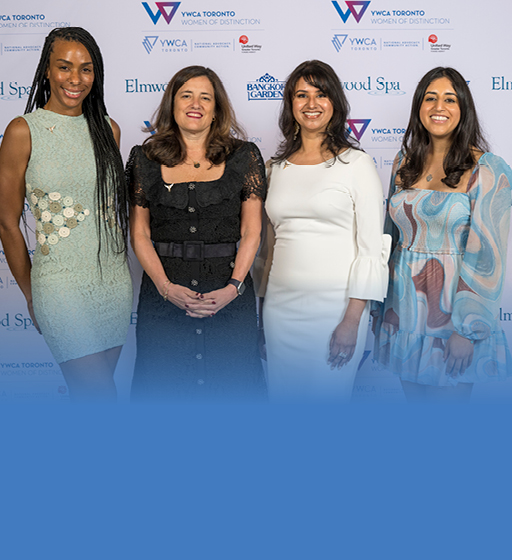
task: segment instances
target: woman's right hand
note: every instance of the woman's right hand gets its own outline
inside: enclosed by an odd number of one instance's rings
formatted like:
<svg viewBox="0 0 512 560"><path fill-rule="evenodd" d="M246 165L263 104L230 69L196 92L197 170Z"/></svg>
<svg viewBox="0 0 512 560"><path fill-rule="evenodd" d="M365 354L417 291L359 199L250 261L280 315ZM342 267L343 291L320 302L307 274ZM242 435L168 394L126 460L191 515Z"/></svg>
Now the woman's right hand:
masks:
<svg viewBox="0 0 512 560"><path fill-rule="evenodd" d="M33 304L32 300L28 301L27 300L27 305L29 314L34 326L38 332L41 335L41 331L35 316L33 308Z"/></svg>

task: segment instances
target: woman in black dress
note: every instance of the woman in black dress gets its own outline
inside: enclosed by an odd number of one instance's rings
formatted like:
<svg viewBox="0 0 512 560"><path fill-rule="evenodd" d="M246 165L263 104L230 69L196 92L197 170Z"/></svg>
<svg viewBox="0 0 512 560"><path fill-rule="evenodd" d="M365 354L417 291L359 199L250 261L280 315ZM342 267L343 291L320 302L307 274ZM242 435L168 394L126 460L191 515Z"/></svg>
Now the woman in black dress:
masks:
<svg viewBox="0 0 512 560"><path fill-rule="evenodd" d="M159 399L263 396L266 391L258 350L254 291L249 271L260 241L262 202L266 189L264 163L256 146L236 138L242 135L222 82L212 70L198 65L181 69L168 84L151 130L156 133L131 151L127 171L132 206L130 220L132 246L144 270L138 308L137 333L137 356L132 387L132 399Z"/></svg>

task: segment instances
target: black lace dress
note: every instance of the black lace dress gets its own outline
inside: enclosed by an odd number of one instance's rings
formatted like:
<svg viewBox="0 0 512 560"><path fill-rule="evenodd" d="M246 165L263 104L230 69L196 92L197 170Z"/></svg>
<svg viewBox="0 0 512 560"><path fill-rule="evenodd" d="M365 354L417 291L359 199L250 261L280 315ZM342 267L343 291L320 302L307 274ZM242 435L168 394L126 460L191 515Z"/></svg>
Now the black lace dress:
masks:
<svg viewBox="0 0 512 560"><path fill-rule="evenodd" d="M263 397L267 392L258 352L255 298L252 280L249 274L245 279L246 291L212 317L201 319L188 317L185 311L164 300L149 277L144 273L139 297L137 325L137 354L132 389L132 400L215 397ZM150 209L151 236L154 243L202 241L206 243L237 243L240 238L241 203L253 193L264 199L266 191L265 171L260 152L254 144L245 142L227 158L223 175L219 180L204 182L176 183L169 190L163 182L160 165L145 156L140 145L132 149L127 166L127 174L132 203ZM205 293L225 287L232 274L235 256L207 258L200 261L188 261L181 258L160 256L161 261L169 279L174 283Z"/></svg>

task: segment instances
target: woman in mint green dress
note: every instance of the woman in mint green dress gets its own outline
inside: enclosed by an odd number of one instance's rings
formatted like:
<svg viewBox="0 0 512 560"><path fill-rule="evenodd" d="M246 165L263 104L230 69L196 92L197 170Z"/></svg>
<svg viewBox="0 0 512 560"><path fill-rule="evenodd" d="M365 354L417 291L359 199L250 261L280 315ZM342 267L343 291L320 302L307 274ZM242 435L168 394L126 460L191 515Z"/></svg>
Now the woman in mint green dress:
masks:
<svg viewBox="0 0 512 560"><path fill-rule="evenodd" d="M73 400L115 399L116 391L113 375L127 332L132 303L132 286L126 260L126 240L127 220L123 166L118 147L120 132L118 126L108 118L103 99L103 64L99 48L90 34L81 28L54 29L46 38L24 116L14 119L7 127L0 152L0 235L9 266L27 301L28 309L35 326L43 335L63 373ZM36 222L36 247L32 265L19 224L26 196Z"/></svg>

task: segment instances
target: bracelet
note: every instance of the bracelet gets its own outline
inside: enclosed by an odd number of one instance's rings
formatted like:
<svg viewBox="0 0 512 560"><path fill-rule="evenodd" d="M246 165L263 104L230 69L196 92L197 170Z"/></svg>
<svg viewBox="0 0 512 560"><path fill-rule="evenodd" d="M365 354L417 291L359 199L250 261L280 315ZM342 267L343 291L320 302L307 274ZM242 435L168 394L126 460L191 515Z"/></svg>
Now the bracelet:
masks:
<svg viewBox="0 0 512 560"><path fill-rule="evenodd" d="M167 301L168 292L171 282L169 279L163 284L162 289L164 289L167 285L167 288L164 293L163 296L164 301Z"/></svg>

